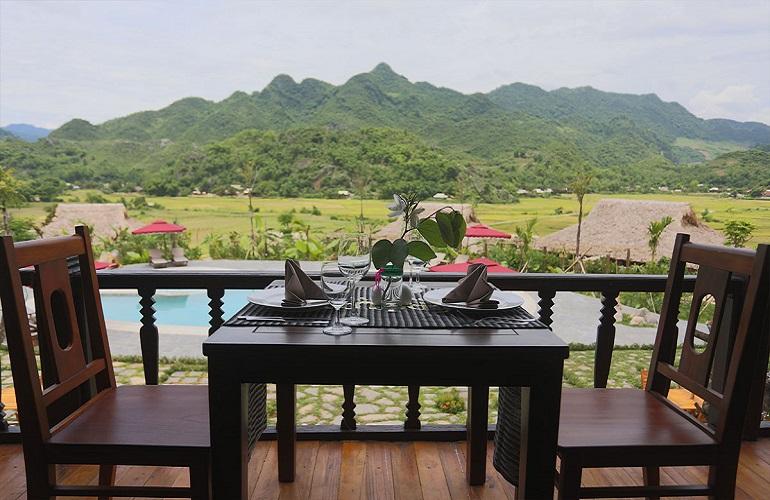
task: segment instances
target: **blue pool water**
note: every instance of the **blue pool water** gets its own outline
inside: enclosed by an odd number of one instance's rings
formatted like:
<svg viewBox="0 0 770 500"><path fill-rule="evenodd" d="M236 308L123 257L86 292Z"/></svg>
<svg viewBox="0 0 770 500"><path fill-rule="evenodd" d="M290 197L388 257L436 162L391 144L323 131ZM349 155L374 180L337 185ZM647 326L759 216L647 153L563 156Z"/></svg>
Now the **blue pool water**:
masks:
<svg viewBox="0 0 770 500"><path fill-rule="evenodd" d="M156 323L160 324L208 327L209 322L209 299L206 294L205 290L178 290L170 291L158 290L155 296ZM113 295L105 292L102 296L102 302L105 319L118 321L139 322L141 317L138 294ZM231 290L225 292L223 309L225 319L231 317L247 303L249 295L255 293L250 290Z"/></svg>

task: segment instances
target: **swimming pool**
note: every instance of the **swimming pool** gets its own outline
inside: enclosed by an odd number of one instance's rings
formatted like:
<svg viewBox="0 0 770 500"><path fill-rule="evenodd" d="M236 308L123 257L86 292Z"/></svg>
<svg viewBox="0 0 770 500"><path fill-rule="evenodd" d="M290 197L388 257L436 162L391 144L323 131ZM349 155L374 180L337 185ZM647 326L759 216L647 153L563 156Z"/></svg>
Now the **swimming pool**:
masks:
<svg viewBox="0 0 770 500"><path fill-rule="evenodd" d="M205 290L158 290L155 295L156 323L167 325L202 326L208 327L209 323L209 299ZM105 320L132 322L139 322L141 318L138 293L117 293L106 291L101 294ZM254 294L253 290L230 290L225 292L223 300L224 319L229 318L247 303L249 295Z"/></svg>

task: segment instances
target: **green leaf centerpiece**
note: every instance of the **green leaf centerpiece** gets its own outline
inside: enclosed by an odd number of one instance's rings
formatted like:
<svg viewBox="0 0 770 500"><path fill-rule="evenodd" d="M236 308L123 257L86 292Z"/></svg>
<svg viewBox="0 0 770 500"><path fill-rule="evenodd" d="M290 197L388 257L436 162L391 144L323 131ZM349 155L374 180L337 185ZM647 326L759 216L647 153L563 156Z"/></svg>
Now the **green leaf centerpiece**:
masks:
<svg viewBox="0 0 770 500"><path fill-rule="evenodd" d="M394 194L394 204L388 206L390 217L402 217L404 224L404 229L400 237L392 241L385 239L378 240L373 246L371 254L373 263L377 269L383 269L390 264L402 270L405 259L410 255L426 262L436 257L435 248L459 248L466 232L466 224L462 214L448 205L424 217L420 217L425 209L419 206L420 200L414 195ZM407 240L407 235L418 233L420 238Z"/></svg>

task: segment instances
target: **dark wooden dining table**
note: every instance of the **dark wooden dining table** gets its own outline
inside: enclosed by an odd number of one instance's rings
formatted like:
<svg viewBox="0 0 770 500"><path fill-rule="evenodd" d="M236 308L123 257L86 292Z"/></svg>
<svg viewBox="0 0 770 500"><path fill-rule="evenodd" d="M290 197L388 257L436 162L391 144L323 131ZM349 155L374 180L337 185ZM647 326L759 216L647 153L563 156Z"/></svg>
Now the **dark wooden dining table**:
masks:
<svg viewBox="0 0 770 500"><path fill-rule="evenodd" d="M246 435L247 383L275 383L277 400L278 480L294 481L296 428L294 407L296 384L326 384L464 386L469 388L467 431L466 475L470 485L483 484L486 476L486 452L488 437L488 399L490 386L522 386L522 420L519 498L552 498L564 358L568 358L568 346L550 330L545 328L499 329L481 328L433 329L375 328L357 327L352 335L337 337L323 335L321 326L224 326L212 334L203 344L203 353L208 357L212 462L212 498L220 500L248 499L247 476L248 448Z"/></svg>

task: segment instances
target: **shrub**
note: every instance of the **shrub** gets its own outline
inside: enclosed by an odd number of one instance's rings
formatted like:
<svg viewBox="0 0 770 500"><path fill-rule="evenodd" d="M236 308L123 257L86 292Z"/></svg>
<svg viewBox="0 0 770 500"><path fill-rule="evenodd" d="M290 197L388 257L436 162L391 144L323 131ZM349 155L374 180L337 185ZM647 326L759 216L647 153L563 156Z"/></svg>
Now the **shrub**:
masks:
<svg viewBox="0 0 770 500"><path fill-rule="evenodd" d="M439 395L436 400L435 407L442 412L452 414L458 414L465 411L465 402L461 397L457 389L454 388L449 391Z"/></svg>

